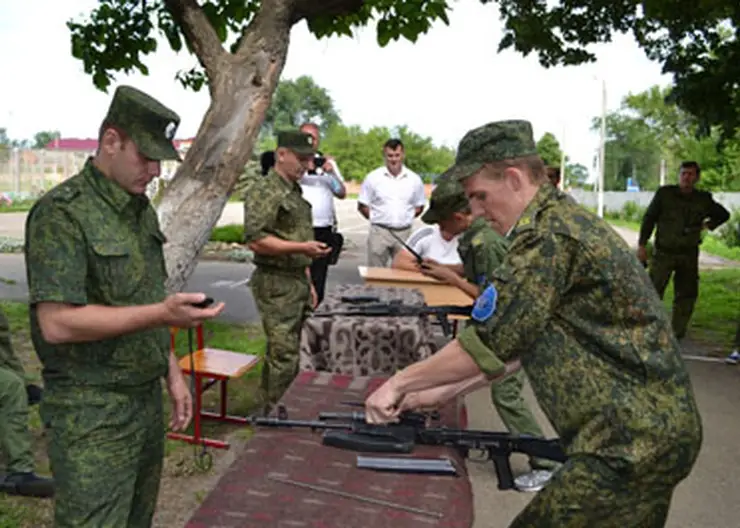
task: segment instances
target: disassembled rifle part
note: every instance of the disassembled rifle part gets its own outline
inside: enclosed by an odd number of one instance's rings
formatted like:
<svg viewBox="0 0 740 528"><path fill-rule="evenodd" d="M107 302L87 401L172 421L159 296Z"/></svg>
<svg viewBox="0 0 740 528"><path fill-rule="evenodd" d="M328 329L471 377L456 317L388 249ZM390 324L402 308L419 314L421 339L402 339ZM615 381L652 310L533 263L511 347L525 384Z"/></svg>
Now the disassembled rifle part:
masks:
<svg viewBox="0 0 740 528"><path fill-rule="evenodd" d="M316 485L268 475L267 479L283 484L290 485L309 490L324 493L358 501L408 512L420 515L441 519L443 518L443 514L388 501L360 495L329 488Z"/></svg>
<svg viewBox="0 0 740 528"><path fill-rule="evenodd" d="M443 458L392 457L370 457L357 455L357 467L361 469L371 469L379 471L386 471L398 473L429 474L458 476L458 472L455 466L449 459Z"/></svg>

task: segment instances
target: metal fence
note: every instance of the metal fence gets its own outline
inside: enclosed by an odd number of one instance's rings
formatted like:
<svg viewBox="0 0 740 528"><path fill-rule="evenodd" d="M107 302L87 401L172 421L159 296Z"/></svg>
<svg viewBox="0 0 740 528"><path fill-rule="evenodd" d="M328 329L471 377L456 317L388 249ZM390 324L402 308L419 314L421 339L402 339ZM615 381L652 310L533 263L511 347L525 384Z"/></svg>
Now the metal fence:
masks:
<svg viewBox="0 0 740 528"><path fill-rule="evenodd" d="M8 194L13 197L22 198L36 196L44 192L78 172L83 166L90 153L48 150L22 149L14 149L0 150L0 192Z"/></svg>
<svg viewBox="0 0 740 528"><path fill-rule="evenodd" d="M82 151L67 151L36 149L0 149L0 193L15 199L24 199L37 197L68 178L78 173L83 167L87 159L95 153ZM162 175L166 180L173 175L177 168L178 162L164 162L162 166ZM154 180L147 193L152 195L156 192L158 180Z"/></svg>

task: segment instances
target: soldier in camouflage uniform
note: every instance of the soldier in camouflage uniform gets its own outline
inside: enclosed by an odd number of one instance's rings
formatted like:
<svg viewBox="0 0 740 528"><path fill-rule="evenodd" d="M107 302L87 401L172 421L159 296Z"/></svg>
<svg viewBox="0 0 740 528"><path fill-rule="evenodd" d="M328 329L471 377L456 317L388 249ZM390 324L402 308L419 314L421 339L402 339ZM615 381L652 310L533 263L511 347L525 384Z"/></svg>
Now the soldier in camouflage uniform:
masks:
<svg viewBox="0 0 740 528"><path fill-rule="evenodd" d="M98 152L87 161L82 171L45 194L29 212L26 227L25 251L30 303L31 336L42 365L45 390L40 412L49 430L49 457L57 488L54 518L56 528L117 526L150 527L158 495L164 450L164 418L161 380L165 378L172 405L171 429L184 430L192 417L192 398L169 343L169 326L191 327L222 312L222 302L204 310L191 305L206 298L200 293L166 295L165 287L166 273L163 249L165 238L159 227L157 215L145 194L146 187L160 172L160 160L180 159L172 143L179 116L146 94L129 86L118 87L100 129Z"/></svg>
<svg viewBox="0 0 740 528"><path fill-rule="evenodd" d="M462 180L474 214L485 217L497 231L510 239L508 253L475 303L470 326L438 353L396 374L365 401L368 420L374 424L394 420L400 410L442 402L524 367L541 407L559 435L569 459L510 525L515 528L665 527L673 490L691 471L702 444L702 425L691 383L667 314L645 270L622 238L597 216L569 202L547 180L543 164L537 155L531 125L525 121L501 121L472 130L461 140L452 174Z"/></svg>
<svg viewBox="0 0 740 528"><path fill-rule="evenodd" d="M4 312L0 307L0 453L4 454L7 460L7 471L5 475L0 474L0 491L11 494L47 497L52 496L54 491L53 481L36 475L34 471L35 464L31 444L31 435L28 427L29 403L35 403L32 394L40 392L38 387L27 382L23 366L13 350L8 320Z"/></svg>
<svg viewBox="0 0 740 528"><path fill-rule="evenodd" d="M455 179L442 174L431 196L429 209L422 216L422 221L428 224L437 223L448 232L460 236L458 243L458 252L462 262L461 266L442 265L426 260L426 267L421 269L422 273L457 287L475 299L488 285L489 279L503 260L507 250L507 240L494 231L482 217L473 219L463 186ZM520 371L491 384L491 399L508 431L514 434L524 434L540 438L544 435L522 394L525 375ZM515 484L522 491L537 491L543 487L557 466L554 462L533 457L529 459L532 472L517 477Z"/></svg>
<svg viewBox="0 0 740 528"><path fill-rule="evenodd" d="M245 241L254 253L255 270L250 280L251 289L258 308L267 340L267 353L262 372L262 396L265 407L277 401L293 380L298 370L298 356L302 324L316 303L316 292L310 279L309 267L312 259L327 255L332 249L325 244L314 240L311 207L303 197L298 182L315 153L313 136L297 131L285 131L278 134L274 165L267 176L258 183L251 186L244 202Z"/></svg>
<svg viewBox="0 0 740 528"><path fill-rule="evenodd" d="M699 280L698 259L703 229L714 230L730 218L730 213L720 204L714 201L710 192L694 189L700 175L700 167L696 162L688 161L681 164L679 184L662 186L656 192L643 218L638 241L638 258L645 264L648 259L646 246L657 223L656 239L649 270L651 279L661 299L672 275L674 275L674 295L672 315L672 324L676 337L680 339L684 337L698 296Z"/></svg>

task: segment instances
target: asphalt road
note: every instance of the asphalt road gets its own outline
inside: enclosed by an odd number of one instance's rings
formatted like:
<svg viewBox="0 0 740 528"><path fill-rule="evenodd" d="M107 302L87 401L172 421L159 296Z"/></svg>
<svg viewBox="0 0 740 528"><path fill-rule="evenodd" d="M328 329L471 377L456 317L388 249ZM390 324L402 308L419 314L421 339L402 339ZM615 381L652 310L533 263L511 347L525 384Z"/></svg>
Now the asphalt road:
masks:
<svg viewBox="0 0 740 528"><path fill-rule="evenodd" d="M740 489L740 440L740 370L716 362L690 361L689 366L704 423L704 444L694 472L680 486L675 494L668 524L668 528L728 528L739 525L740 505L737 494ZM222 319L229 321L255 322L259 320L247 283L252 270L251 265L201 260L186 287L187 291L202 291L227 304ZM474 528L505 528L531 498L531 494L497 491L492 465L470 461L468 465L475 499L476 519ZM354 201L340 203L339 219L349 247L338 264L330 270L328 288L340 283L360 283L357 266L365 263L364 238L366 234L366 224L355 211ZM12 284L0 283L0 299L27 300L23 255L0 255L0 276L16 282ZM483 390L469 396L466 400L471 428L502 430L503 425L492 407L488 390ZM0 235L22 237L23 218L19 215L0 215ZM219 224L241 223L240 204L229 204ZM524 395L548 433L553 433L527 385ZM632 246L636 241L636 234L629 230L617 229ZM512 462L515 471L525 469L524 457L515 456ZM714 259L704 256L703 265L716 265Z"/></svg>

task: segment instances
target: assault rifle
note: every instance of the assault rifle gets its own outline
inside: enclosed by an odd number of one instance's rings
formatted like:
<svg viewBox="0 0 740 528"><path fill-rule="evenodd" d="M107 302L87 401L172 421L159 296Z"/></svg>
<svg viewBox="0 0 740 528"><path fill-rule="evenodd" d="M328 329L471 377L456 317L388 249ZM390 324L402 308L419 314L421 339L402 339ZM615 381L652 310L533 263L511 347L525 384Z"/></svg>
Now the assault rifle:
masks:
<svg viewBox="0 0 740 528"><path fill-rule="evenodd" d="M405 454L411 453L416 445L428 445L443 446L455 449L466 459L474 450L483 453L493 462L500 490L514 489L514 479L509 459L511 453L521 453L529 456L565 463L567 457L560 444L559 439L545 439L522 435L495 432L454 429L443 427L430 427L429 423L435 417L407 410L399 416L399 422L385 425L373 425L365 422L363 413L350 413L349 419L333 420L337 415L321 412L317 421L289 420L284 406L280 405L278 409L278 417L249 417L248 424L263 427L292 428L306 428L314 431L323 430L322 445L359 452Z"/></svg>
<svg viewBox="0 0 740 528"><path fill-rule="evenodd" d="M471 316L472 306L444 305L431 307L427 306L404 305L401 300L394 300L386 303L377 302L373 303L358 303L345 309L337 310L316 311L311 316L316 317L349 316L376 317L395 317L412 316L433 315L437 317L445 336L450 336L452 332L448 316L453 315Z"/></svg>

